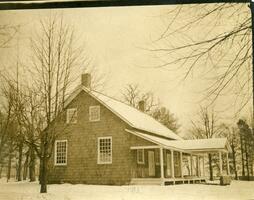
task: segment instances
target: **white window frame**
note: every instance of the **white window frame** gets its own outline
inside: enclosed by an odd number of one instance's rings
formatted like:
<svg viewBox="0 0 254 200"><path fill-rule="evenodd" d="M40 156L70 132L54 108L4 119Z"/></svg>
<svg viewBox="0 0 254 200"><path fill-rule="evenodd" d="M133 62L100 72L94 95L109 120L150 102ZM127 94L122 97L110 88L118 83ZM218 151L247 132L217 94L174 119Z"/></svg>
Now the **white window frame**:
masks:
<svg viewBox="0 0 254 200"><path fill-rule="evenodd" d="M137 149L137 164L145 164L144 150L145 149ZM142 157L142 161L139 160L139 154L140 156L139 152L142 151L142 155L141 159Z"/></svg>
<svg viewBox="0 0 254 200"><path fill-rule="evenodd" d="M97 142L97 164L112 164L113 155L112 152L113 152L112 147L112 136L109 136L105 137L98 137ZM101 140L104 139L110 139L110 148L111 152L109 153L111 153L111 157L110 161L107 162L103 161L100 160L100 140Z"/></svg>
<svg viewBox="0 0 254 200"><path fill-rule="evenodd" d="M55 140L55 144L54 159L54 164L57 166L66 166L67 164L67 156L68 152L67 154L68 150L68 141L66 140ZM66 162L64 163L57 163L57 143L61 143L59 142L66 142L66 155L65 153L66 160L65 158Z"/></svg>
<svg viewBox="0 0 254 200"><path fill-rule="evenodd" d="M68 108L66 111L66 123L69 124L76 124L77 122L77 117L78 119L77 112L77 108ZM76 120L74 121L70 119L70 114L69 113L70 111L74 111L74 117L76 114Z"/></svg>
<svg viewBox="0 0 254 200"><path fill-rule="evenodd" d="M94 106L89 106L89 121L93 122L100 121L100 106L98 105ZM92 110L93 109L97 109L98 113L98 118L96 119L92 119L92 114L91 116Z"/></svg>

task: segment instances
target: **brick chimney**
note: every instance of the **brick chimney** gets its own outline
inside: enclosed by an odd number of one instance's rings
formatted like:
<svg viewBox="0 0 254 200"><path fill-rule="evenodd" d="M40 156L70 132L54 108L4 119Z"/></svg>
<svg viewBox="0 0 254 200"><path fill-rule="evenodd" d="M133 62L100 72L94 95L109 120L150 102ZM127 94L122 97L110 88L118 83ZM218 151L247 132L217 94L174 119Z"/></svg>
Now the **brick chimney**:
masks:
<svg viewBox="0 0 254 200"><path fill-rule="evenodd" d="M140 111L144 112L145 110L145 102L146 101L142 100L138 102L138 107Z"/></svg>
<svg viewBox="0 0 254 200"><path fill-rule="evenodd" d="M87 73L83 74L82 74L81 78L81 82L82 86L83 86L89 89L91 88L91 74Z"/></svg>

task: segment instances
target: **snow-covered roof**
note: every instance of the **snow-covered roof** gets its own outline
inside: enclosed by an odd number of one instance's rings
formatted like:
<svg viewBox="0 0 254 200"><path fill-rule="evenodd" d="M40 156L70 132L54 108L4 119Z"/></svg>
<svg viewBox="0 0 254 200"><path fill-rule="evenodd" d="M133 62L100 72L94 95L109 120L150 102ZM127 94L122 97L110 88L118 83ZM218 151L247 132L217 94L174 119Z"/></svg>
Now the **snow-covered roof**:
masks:
<svg viewBox="0 0 254 200"><path fill-rule="evenodd" d="M143 133L139 131L135 131L126 129L126 131L131 133L156 144L167 148L175 149L183 151L203 151L222 150L229 150L230 152L230 147L229 147L227 142L227 138L215 138L203 139L183 140L169 140L144 133Z"/></svg>
<svg viewBox="0 0 254 200"><path fill-rule="evenodd" d="M156 120L152 117L131 106L113 98L93 90L88 90L88 89L84 87L80 87L75 90L73 94L71 94L66 103L65 106L71 102L74 97L82 91L82 90L89 94L110 110L119 117L127 123L132 127L138 129L156 134L157 135L166 137L172 139L177 140L181 140L183 139L165 126Z"/></svg>
<svg viewBox="0 0 254 200"><path fill-rule="evenodd" d="M223 149L227 148L227 138L211 138L207 139L194 139L190 140L174 141L170 142L170 144L174 145L180 148L187 150L196 150L213 149Z"/></svg>

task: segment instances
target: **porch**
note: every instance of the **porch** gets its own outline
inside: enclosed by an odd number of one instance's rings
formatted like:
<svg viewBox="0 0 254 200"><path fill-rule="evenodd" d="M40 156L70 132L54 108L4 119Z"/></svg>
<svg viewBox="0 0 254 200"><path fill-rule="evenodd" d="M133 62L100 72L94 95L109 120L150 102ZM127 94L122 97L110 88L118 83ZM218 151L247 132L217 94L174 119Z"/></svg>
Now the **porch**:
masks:
<svg viewBox="0 0 254 200"><path fill-rule="evenodd" d="M176 140L178 141L169 140L141 133L135 133L156 144L153 146L132 146L131 149L132 159L131 180L131 184L148 184L167 185L171 184L194 183L201 183L206 181L207 177L206 170L206 161L208 153L218 154L219 160L219 175L230 175L228 154L229 148L225 139L193 140ZM222 157L224 154L226 161L226 167L223 163ZM209 147L213 146L213 148Z"/></svg>

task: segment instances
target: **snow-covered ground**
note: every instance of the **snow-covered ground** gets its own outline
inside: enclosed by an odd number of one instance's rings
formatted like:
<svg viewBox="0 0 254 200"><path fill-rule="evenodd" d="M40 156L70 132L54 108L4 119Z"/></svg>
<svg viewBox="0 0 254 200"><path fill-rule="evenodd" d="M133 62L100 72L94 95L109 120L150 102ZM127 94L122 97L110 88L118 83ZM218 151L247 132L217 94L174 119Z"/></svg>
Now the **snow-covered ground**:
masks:
<svg viewBox="0 0 254 200"><path fill-rule="evenodd" d="M240 181L233 181L230 186L209 185L201 184L191 184L168 186L110 186L88 185L76 184L78 185L66 184L60 184L48 185L48 194L39 194L39 183L19 182L11 182L7 183L0 179L0 200L83 200L87 199L92 200L112 200L114 199L125 200L129 199L134 200L141 199L150 200L155 199L164 200L174 199L178 200L182 199L187 200L193 199L198 200L198 199L207 200L225 199L232 200L247 200L254 199L254 182Z"/></svg>

